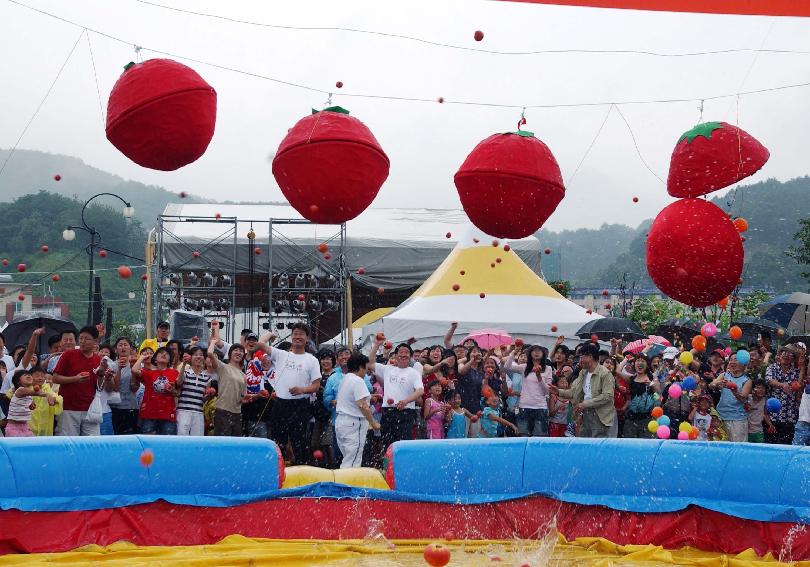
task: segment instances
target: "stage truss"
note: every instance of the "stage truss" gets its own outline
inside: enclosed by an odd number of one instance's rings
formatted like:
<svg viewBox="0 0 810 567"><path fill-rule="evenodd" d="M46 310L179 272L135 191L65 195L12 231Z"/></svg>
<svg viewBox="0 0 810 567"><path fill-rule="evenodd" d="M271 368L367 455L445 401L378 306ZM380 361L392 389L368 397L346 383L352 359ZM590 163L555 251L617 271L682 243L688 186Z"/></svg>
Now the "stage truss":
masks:
<svg viewBox="0 0 810 567"><path fill-rule="evenodd" d="M305 321L311 325L315 342L322 343L339 333L343 344L347 343L347 297L350 287L346 264L346 224L334 225L335 231L313 243L287 235L292 226L313 224L303 219L272 218L268 219L243 219L234 217L161 215L156 226L156 256L152 271L153 281L152 310L155 321L165 320L172 311L181 310L198 314L207 321L219 320L224 323L224 339L237 343L242 328L250 328L257 332L270 329L283 341L289 334L289 328L295 321ZM181 223L204 223L211 226L211 237L205 240L181 238L170 228ZM266 235L260 239L254 231L263 227L267 228Z"/></svg>

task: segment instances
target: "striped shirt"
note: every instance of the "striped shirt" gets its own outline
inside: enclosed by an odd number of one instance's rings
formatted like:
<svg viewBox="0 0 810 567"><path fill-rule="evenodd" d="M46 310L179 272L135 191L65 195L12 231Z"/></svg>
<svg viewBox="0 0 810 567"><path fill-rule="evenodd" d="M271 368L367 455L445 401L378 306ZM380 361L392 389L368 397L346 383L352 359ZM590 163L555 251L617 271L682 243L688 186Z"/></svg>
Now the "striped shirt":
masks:
<svg viewBox="0 0 810 567"><path fill-rule="evenodd" d="M187 366L184 373L183 382L181 392L179 397L177 409L189 411L202 412L205 390L209 386L210 378L208 372L204 369L197 375L190 366Z"/></svg>
<svg viewBox="0 0 810 567"><path fill-rule="evenodd" d="M9 421L27 423L32 418L32 411L30 407L33 401L33 396L18 397L16 394L12 396L9 407L8 418Z"/></svg>

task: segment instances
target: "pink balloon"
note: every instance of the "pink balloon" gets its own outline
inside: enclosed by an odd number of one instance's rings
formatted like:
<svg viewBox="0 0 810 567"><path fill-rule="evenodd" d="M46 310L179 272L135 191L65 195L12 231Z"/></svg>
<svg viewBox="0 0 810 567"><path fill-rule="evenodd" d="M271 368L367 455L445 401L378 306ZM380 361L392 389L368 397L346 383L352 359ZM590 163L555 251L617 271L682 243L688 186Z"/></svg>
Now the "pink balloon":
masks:
<svg viewBox="0 0 810 567"><path fill-rule="evenodd" d="M730 347L726 347L724 351L726 356L727 357L728 357L732 354L732 350Z"/></svg>
<svg viewBox="0 0 810 567"><path fill-rule="evenodd" d="M717 332L717 327L712 323L707 323L702 326L701 330L701 334L705 337L709 338L715 336Z"/></svg>
<svg viewBox="0 0 810 567"><path fill-rule="evenodd" d="M665 425L660 425L656 431L656 435L661 439L669 439L671 434L670 427Z"/></svg>
<svg viewBox="0 0 810 567"><path fill-rule="evenodd" d="M679 431L677 438L680 440L688 440L689 438L689 434L686 432L681 431L680 433Z"/></svg>
<svg viewBox="0 0 810 567"><path fill-rule="evenodd" d="M680 397L682 393L682 389L680 385L676 384L672 384L669 388L668 392L670 397L673 398L678 398Z"/></svg>

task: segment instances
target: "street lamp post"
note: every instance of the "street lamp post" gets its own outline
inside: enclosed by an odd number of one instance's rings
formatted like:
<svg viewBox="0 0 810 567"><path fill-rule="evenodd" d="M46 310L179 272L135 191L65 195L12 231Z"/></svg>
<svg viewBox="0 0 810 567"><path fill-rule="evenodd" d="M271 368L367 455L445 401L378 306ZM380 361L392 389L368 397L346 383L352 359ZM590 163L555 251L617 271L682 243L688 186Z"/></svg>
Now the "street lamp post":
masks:
<svg viewBox="0 0 810 567"><path fill-rule="evenodd" d="M131 204L115 193L104 192L94 195L85 201L81 211L81 218L82 226L69 226L63 231L62 235L64 240L69 241L75 240L76 235L75 230L81 230L89 234L90 240L87 250L89 257L89 281L88 298L87 325L92 325L92 319L93 289L94 277L94 251L101 241L101 235L97 232L95 228L88 225L85 218L85 212L90 202L99 197L104 196L109 196L114 197L124 204L123 215L126 218L133 218L135 211Z"/></svg>

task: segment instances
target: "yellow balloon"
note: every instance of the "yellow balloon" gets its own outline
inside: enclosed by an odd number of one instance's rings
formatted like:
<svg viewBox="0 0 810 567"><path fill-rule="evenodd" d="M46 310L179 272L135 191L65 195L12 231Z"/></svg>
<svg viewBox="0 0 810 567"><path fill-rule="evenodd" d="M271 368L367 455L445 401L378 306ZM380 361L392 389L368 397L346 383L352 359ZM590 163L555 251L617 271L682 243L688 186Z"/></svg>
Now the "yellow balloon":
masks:
<svg viewBox="0 0 810 567"><path fill-rule="evenodd" d="M689 433L691 429L691 424L687 422L681 422L679 426L679 431Z"/></svg>
<svg viewBox="0 0 810 567"><path fill-rule="evenodd" d="M687 366L692 363L694 359L692 354L688 351L685 351L680 354L679 359L681 363L685 366Z"/></svg>
<svg viewBox="0 0 810 567"><path fill-rule="evenodd" d="M655 433L657 430L659 426L658 422L655 420L651 420L648 424L647 428L651 433Z"/></svg>

